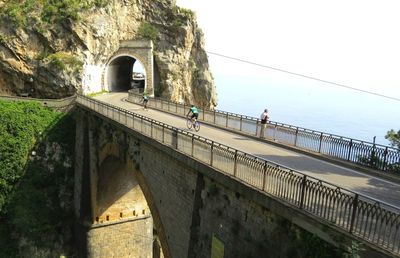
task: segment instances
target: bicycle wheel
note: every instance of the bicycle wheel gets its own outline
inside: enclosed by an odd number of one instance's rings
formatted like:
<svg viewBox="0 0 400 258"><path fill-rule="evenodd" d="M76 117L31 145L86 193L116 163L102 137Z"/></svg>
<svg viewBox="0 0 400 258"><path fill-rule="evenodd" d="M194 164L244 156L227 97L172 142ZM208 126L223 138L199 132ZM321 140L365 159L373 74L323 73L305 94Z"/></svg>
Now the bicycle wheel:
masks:
<svg viewBox="0 0 400 258"><path fill-rule="evenodd" d="M197 120L194 124L194 128L197 133L200 129L200 124Z"/></svg>
<svg viewBox="0 0 400 258"><path fill-rule="evenodd" d="M187 126L189 130L192 128L193 124L191 119L189 117L187 120Z"/></svg>

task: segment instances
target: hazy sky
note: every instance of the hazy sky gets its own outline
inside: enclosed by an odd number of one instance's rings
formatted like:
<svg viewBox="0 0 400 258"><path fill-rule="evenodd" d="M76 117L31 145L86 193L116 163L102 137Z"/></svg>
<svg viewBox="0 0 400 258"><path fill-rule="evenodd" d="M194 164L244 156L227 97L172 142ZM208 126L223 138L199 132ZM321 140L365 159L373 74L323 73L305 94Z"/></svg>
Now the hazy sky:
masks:
<svg viewBox="0 0 400 258"><path fill-rule="evenodd" d="M198 23L205 35L206 50L290 71L394 97L400 98L400 2L396 0L337 0L333 1L309 0L298 1L294 0L249 0L245 1L231 0L177 0L177 5L194 10L196 14ZM214 74L219 73L237 73L241 64L233 61L225 60L225 65L220 65L217 57L209 55L211 68ZM247 70L243 68L242 72L251 72L251 68Z"/></svg>

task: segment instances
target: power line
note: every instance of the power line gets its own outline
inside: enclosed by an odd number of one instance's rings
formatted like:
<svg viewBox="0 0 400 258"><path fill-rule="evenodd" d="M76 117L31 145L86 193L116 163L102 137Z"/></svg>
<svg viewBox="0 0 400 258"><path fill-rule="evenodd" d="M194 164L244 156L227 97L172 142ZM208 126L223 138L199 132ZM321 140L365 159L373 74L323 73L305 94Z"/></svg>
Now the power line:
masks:
<svg viewBox="0 0 400 258"><path fill-rule="evenodd" d="M333 82L302 74L293 72L286 70L261 64L241 59L216 53L214 52L206 51L206 53L217 56L249 64L281 72L301 77L321 82L334 85L340 87L348 89L365 93L385 98L397 101L400 101L400 98L393 97L381 94L374 92L364 90L349 86Z"/></svg>

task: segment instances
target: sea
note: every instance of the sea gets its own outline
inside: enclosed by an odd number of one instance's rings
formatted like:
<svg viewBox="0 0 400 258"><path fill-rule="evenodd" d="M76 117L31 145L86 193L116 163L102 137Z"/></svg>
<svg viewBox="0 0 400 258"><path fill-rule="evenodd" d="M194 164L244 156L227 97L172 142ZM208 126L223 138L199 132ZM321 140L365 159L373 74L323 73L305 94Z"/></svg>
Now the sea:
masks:
<svg viewBox="0 0 400 258"><path fill-rule="evenodd" d="M367 142L373 142L375 137L376 144L390 145L389 141L384 137L389 129L400 130L400 101L390 99L341 87L327 83L263 68L251 68L241 69L237 67L230 70L214 69L213 74L218 96L218 102L217 109L258 118L264 109L268 109L271 121L277 122L355 139ZM211 60L211 69L213 64Z"/></svg>

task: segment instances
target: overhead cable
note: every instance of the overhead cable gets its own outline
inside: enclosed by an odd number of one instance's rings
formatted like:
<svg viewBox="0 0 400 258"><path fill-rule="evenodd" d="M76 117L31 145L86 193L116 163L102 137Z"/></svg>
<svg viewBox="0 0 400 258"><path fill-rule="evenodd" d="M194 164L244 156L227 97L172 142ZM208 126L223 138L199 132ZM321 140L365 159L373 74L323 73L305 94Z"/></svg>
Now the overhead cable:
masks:
<svg viewBox="0 0 400 258"><path fill-rule="evenodd" d="M217 56L249 64L269 69L289 74L309 79L325 83L344 88L369 94L389 99L397 101L400 101L400 98L393 97L374 92L370 91L368 91L353 87L338 83L333 82L302 74L293 72L286 70L274 67L261 64L250 61L245 60L238 58L233 57L220 54L214 52L206 51L206 53Z"/></svg>

